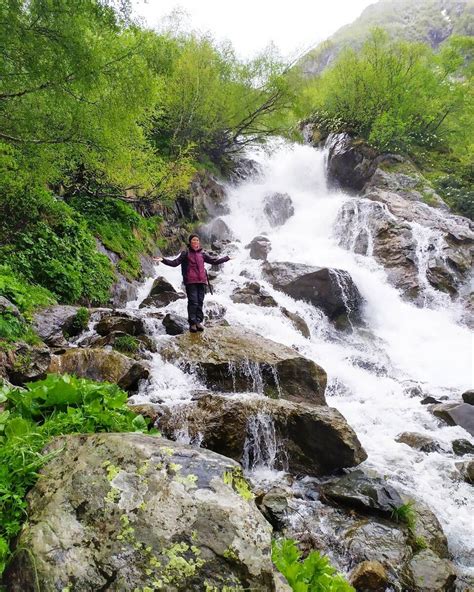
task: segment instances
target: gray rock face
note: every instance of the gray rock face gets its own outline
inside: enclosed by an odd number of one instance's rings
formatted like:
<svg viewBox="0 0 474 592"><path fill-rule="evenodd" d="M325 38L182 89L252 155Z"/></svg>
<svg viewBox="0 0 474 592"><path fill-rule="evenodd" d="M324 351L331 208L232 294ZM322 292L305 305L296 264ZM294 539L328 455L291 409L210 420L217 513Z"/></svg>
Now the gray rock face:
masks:
<svg viewBox="0 0 474 592"><path fill-rule="evenodd" d="M51 347L63 347L68 344L64 336L70 329L79 307L64 305L54 305L40 310L35 313L33 319L33 326L38 335L45 343Z"/></svg>
<svg viewBox="0 0 474 592"><path fill-rule="evenodd" d="M455 439L452 443L453 452L458 456L462 456L468 454L474 454L474 445L466 439Z"/></svg>
<svg viewBox="0 0 474 592"><path fill-rule="evenodd" d="M394 510L403 505L403 500L397 491L391 486L385 483L382 479L375 477L369 477L360 470L356 470L338 479L325 484L321 490L324 496L330 500L352 507L368 510L373 510L391 516Z"/></svg>
<svg viewBox="0 0 474 592"><path fill-rule="evenodd" d="M326 147L328 150L327 173L329 183L338 188L351 192L357 192L361 190L373 174L376 168L374 161L377 153L366 145L355 140L345 133L338 134L330 134L326 141Z"/></svg>
<svg viewBox="0 0 474 592"><path fill-rule="evenodd" d="M469 391L465 391L462 395L463 402L471 405L474 405L474 390L467 390Z"/></svg>
<svg viewBox="0 0 474 592"><path fill-rule="evenodd" d="M359 316L362 305L362 297L347 271L316 267L288 262L279 262L271 263L267 262L262 265L262 270L265 277L276 289L280 290L296 299L305 300L324 311L330 320L336 321L340 317L345 317L355 321Z"/></svg>
<svg viewBox="0 0 474 592"><path fill-rule="evenodd" d="M271 242L267 237L263 236L258 236L253 238L251 242L244 248L250 249L250 257L253 259L267 261L268 254L271 250Z"/></svg>
<svg viewBox="0 0 474 592"><path fill-rule="evenodd" d="M191 182L189 191L175 200L175 206L177 213L180 218L185 218L194 222L204 222L210 218L215 216L224 215L229 213L229 209L225 202L226 200L226 193L224 187L211 175L207 172L197 172Z"/></svg>
<svg viewBox="0 0 474 592"><path fill-rule="evenodd" d="M9 300L3 296L0 296L0 314L5 313L9 313L15 317L19 319L23 319L23 318L18 308Z"/></svg>
<svg viewBox="0 0 474 592"><path fill-rule="evenodd" d="M428 548L417 553L410 561L410 567L413 583L413 590L416 592L443 592L452 590L456 577L453 567L450 561L440 558Z"/></svg>
<svg viewBox="0 0 474 592"><path fill-rule="evenodd" d="M176 291L172 285L164 278L160 276L161 277L156 278L150 291L149 296L142 301L139 308L143 308L148 306L163 307L181 298L185 298L184 294Z"/></svg>
<svg viewBox="0 0 474 592"><path fill-rule="evenodd" d="M0 375L2 375L15 385L20 386L28 382L40 379L45 378L51 359L51 352L47 347L41 346L34 346L20 342L14 344L12 349L7 352L0 351Z"/></svg>
<svg viewBox="0 0 474 592"><path fill-rule="evenodd" d="M446 404L436 405L431 408L432 413L437 417L441 419L450 425L457 425L465 429L469 433L474 437L474 406L464 403L460 404L456 403L448 403Z"/></svg>
<svg viewBox="0 0 474 592"><path fill-rule="evenodd" d="M456 467L459 471L465 481L470 484L474 484L474 460L467 460L469 461L460 462L456 463Z"/></svg>
<svg viewBox="0 0 474 592"><path fill-rule="evenodd" d="M20 535L18 550L6 576L10 592L32 592L37 589L86 591L109 590L144 590L151 587L177 592L200 592L205 589L239 588L274 591L275 587L270 552L271 528L257 509L252 499L244 499L238 492L246 493L237 463L211 452L140 434L94 434L85 436L75 435L56 439L47 450L58 452L42 470L42 476L28 496L29 518Z"/></svg>
<svg viewBox="0 0 474 592"><path fill-rule="evenodd" d="M290 196L286 193L277 193L279 192L267 195L264 198L264 212L272 227L282 226L286 221L294 215L294 207Z"/></svg>
<svg viewBox="0 0 474 592"><path fill-rule="evenodd" d="M191 438L201 434L203 438L203 446L251 466L258 463L258 448L261 443L255 439L266 426L275 431L275 442L281 443L275 461L276 468L285 468L294 474L322 475L327 474L337 469L356 466L365 460L367 456L354 432L340 413L335 409L324 406L309 406L288 401L263 398L241 399L209 394L201 397L193 404L180 409L179 414L165 414L159 422L159 426L165 434L171 436L186 423Z"/></svg>
<svg viewBox="0 0 474 592"><path fill-rule="evenodd" d="M211 243L215 241L231 241L235 238L233 233L229 227L226 223L222 218L215 218L208 223L204 225L199 227L197 231L201 238L205 241Z"/></svg>
<svg viewBox="0 0 474 592"><path fill-rule="evenodd" d="M168 335L178 335L183 333L188 330L189 326L188 322L185 318L180 316L173 313L167 313L162 322Z"/></svg>
<svg viewBox="0 0 474 592"><path fill-rule="evenodd" d="M125 390L135 390L140 380L148 378L149 370L145 363L136 361L120 353L96 348L75 348L67 350L63 355L53 355L47 372L62 374L66 373L93 380L115 383Z"/></svg>
<svg viewBox="0 0 474 592"><path fill-rule="evenodd" d="M440 450L440 445L436 442L434 438L420 434L412 432L404 432L396 438L397 442L406 444L411 447L422 452L434 452Z"/></svg>
<svg viewBox="0 0 474 592"><path fill-rule="evenodd" d="M134 336L145 334L145 328L143 320L124 315L112 315L103 317L95 326L95 330L99 335L104 336L108 335L113 332L119 331L126 334Z"/></svg>
<svg viewBox="0 0 474 592"><path fill-rule="evenodd" d="M178 336L161 350L162 356L167 360L180 362L187 370L196 370L211 390L230 392L257 392L273 397L280 397L298 401L306 401L316 404L325 404L324 394L327 380L326 372L318 365L296 353L293 349L263 338L251 332L233 327L213 327L200 334L189 334Z"/></svg>
<svg viewBox="0 0 474 592"><path fill-rule="evenodd" d="M267 292L256 282L247 282L244 286L235 289L231 297L231 300L236 303L252 304L264 307L276 307L277 303L273 297Z"/></svg>
<svg viewBox="0 0 474 592"><path fill-rule="evenodd" d="M261 175L262 171L261 165L257 162L251 159L245 158L240 158L234 165L233 169L230 175L230 181L236 184L254 177Z"/></svg>
<svg viewBox="0 0 474 592"><path fill-rule="evenodd" d="M429 548L441 558L449 558L449 553L447 539L435 514L426 505L416 502L413 507L416 518L412 530L412 534L415 539L421 537Z"/></svg>

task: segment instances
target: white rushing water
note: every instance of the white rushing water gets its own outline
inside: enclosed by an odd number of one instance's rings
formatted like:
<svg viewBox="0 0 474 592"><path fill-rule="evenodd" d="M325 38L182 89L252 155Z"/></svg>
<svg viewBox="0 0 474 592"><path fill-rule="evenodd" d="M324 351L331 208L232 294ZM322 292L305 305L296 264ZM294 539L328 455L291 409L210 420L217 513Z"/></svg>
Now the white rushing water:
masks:
<svg viewBox="0 0 474 592"><path fill-rule="evenodd" d="M474 564L472 516L473 502L472 487L457 477L450 443L457 438L469 438L467 432L458 427L442 426L413 393L414 386L427 395L460 397L461 392L472 387L472 336L469 330L456 322L458 310L426 283L425 308L420 308L403 301L398 291L388 283L385 271L371 256L370 219L358 200L340 192L328 191L324 171L324 153L305 146L281 144L271 156L261 153L250 156L259 160L263 168L263 176L229 188L230 214L223 218L237 238L234 248L235 259L224 265L214 285L214 295L206 297L206 305L221 304L227 308L226 318L231 324L247 327L265 337L297 349L300 353L321 365L328 373L327 402L341 411L356 432L368 455L365 467L374 469L401 492L428 505L440 520L457 563L466 568ZM336 332L321 312L310 305L275 291L260 275L261 262L250 259L245 245L263 231L272 243L269 261L289 261L344 270L350 274L365 301L363 314L366 326L349 334ZM154 354L152 385L136 399L179 401L189 398L192 391L200 387L197 381ZM249 280L239 275L243 271L257 281L284 307L301 315L310 327L311 337L306 340L277 308L232 303L230 296L234 289ZM256 417L247 438L271 448L267 450L246 449L247 466L272 466L278 447L267 417ZM338 237L335 221L342 206L353 199L358 215L356 222L365 231L369 255L359 255L350 250L354 243L351 236ZM294 206L294 214L282 227L272 228L264 213L264 197L274 192L289 193ZM432 436L441 444L442 451L424 454L394 440L403 431L413 431ZM424 258L429 232L414 224L413 228L419 235L419 277L425 273ZM181 281L179 269L160 266L157 272L179 289ZM180 300L168 306L167 310L186 316L186 300ZM129 306L136 307L147 291L145 287L140 298ZM160 334L159 340L170 339Z"/></svg>

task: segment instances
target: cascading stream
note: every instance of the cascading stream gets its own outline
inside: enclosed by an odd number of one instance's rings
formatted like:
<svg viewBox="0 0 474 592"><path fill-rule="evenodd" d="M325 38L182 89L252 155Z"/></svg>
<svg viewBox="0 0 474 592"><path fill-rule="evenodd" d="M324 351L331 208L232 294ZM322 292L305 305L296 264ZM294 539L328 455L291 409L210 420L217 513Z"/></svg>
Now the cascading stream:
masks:
<svg viewBox="0 0 474 592"><path fill-rule="evenodd" d="M457 563L467 569L474 564L471 519L472 487L455 477L454 457L451 451L451 440L470 437L463 429L440 424L411 392L414 386L435 397L449 395L459 399L461 392L470 388L472 368L472 336L467 328L457 323L446 296L431 289L424 309L403 301L398 291L388 283L386 273L371 256L370 218L361 200L327 189L324 171L324 154L309 147L280 144L271 155L260 153L249 155L263 166L261 177L228 188L231 213L223 218L237 238L234 260L224 265L214 283L214 295L207 297L206 303L214 302L227 308L226 318L231 324L246 327L265 337L297 349L300 353L321 365L328 373L327 403L339 409L356 432L368 454L364 466L375 470L400 491L427 504L440 520ZM272 243L269 261L288 261L343 270L349 273L365 301L363 313L366 328L347 333L339 333L319 310L273 289L262 277L260 261L251 260L244 246L263 231ZM193 390L200 387L198 381L155 355L151 385L136 400L180 401L190 398ZM341 208L354 200L360 214L357 220L367 245L363 255L349 250L355 243L355 236L349 236L343 248L335 223ZM235 288L243 285L250 276L259 282L278 302L279 308L233 303L230 297ZM275 192L290 194L295 213L282 227L272 228L264 212L264 197ZM434 436L443 449L439 452L423 454L395 441L396 436L406 430ZM302 316L310 328L311 338L304 338L282 313L281 306ZM180 290L180 272L161 265L156 271ZM166 309L185 316L186 302L180 299ZM274 455L268 450L261 457L269 466ZM163 333L154 335L158 341L169 339ZM374 210L385 209L377 205L368 207ZM266 441L255 435L261 446Z"/></svg>

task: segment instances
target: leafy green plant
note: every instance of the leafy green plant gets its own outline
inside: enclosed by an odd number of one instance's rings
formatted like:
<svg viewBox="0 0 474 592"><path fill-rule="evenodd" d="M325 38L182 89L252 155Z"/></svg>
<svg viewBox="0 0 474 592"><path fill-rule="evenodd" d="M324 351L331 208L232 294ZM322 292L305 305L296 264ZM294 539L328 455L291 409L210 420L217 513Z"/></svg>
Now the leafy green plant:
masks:
<svg viewBox="0 0 474 592"><path fill-rule="evenodd" d="M74 317L68 330L68 336L74 336L78 335L87 328L90 316L89 310L84 307L80 307L77 311Z"/></svg>
<svg viewBox="0 0 474 592"><path fill-rule="evenodd" d="M277 568L285 577L294 592L355 592L354 588L331 566L328 558L313 550L303 561L295 541L291 539L281 539L272 542L272 559Z"/></svg>
<svg viewBox="0 0 474 592"><path fill-rule="evenodd" d="M128 353L132 354L137 352L139 347L139 340L132 336L128 335L124 335L117 338L114 343L113 348L119 351L124 353Z"/></svg>
<svg viewBox="0 0 474 592"><path fill-rule="evenodd" d="M75 433L114 432L139 432L158 433L154 430L148 430L148 420L131 412L127 406L127 394L115 385L95 382L66 375L50 375L44 380L26 384L26 389L0 387L0 402L6 407L0 414L0 575L4 569L10 552L8 546L19 531L26 516L25 494L38 478L37 472L50 457L41 452L44 447L54 436Z"/></svg>
<svg viewBox="0 0 474 592"><path fill-rule="evenodd" d="M414 508L414 501L410 501L406 503L392 509L392 518L397 522L406 524L410 530L413 530L416 522L416 512Z"/></svg>

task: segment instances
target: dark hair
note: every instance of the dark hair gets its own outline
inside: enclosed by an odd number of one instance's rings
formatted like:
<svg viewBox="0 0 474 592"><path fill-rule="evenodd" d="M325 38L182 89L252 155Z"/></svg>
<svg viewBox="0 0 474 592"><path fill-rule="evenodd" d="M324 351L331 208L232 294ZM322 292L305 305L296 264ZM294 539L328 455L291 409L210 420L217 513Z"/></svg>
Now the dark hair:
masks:
<svg viewBox="0 0 474 592"><path fill-rule="evenodd" d="M200 237L196 234L191 234L188 239L188 244L190 244L193 238L198 238L200 241Z"/></svg>

